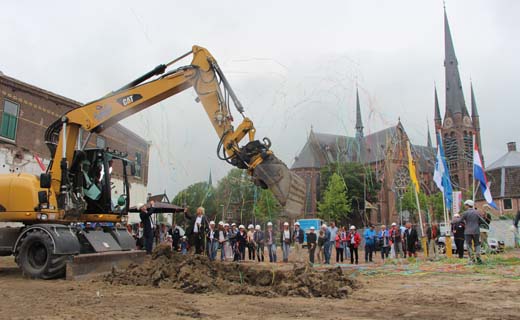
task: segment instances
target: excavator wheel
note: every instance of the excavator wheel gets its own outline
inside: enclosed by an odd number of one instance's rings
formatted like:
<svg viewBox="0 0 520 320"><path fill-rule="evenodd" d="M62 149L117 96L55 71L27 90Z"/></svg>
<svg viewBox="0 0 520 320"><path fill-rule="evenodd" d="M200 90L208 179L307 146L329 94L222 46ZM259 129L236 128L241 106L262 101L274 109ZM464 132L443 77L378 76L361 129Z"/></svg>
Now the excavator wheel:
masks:
<svg viewBox="0 0 520 320"><path fill-rule="evenodd" d="M66 263L69 257L66 255L57 255L53 254L53 243L48 234L40 230L34 230L26 235L21 241L16 259L19 266L22 270L24 274L32 278L45 279L52 279L64 277L66 269Z"/></svg>

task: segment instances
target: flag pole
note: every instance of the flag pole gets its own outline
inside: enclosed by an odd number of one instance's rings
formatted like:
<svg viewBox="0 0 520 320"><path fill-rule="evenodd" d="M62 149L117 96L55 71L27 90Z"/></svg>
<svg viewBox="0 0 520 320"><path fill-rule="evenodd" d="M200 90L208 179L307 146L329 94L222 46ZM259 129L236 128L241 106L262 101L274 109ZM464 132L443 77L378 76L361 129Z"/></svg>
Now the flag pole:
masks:
<svg viewBox="0 0 520 320"><path fill-rule="evenodd" d="M475 209L475 166L473 163L472 168L472 199ZM476 147L475 134L472 135L473 148L472 152L473 158ZM474 162L473 160L472 158L472 162Z"/></svg>
<svg viewBox="0 0 520 320"><path fill-rule="evenodd" d="M410 143L408 139L407 143L408 159L408 163L410 178L413 185L414 192L418 211L421 235L421 242L425 258L427 255L427 239L425 235L423 225L421 212L419 199L418 195L420 186L417 177L415 165L414 165L410 147Z"/></svg>

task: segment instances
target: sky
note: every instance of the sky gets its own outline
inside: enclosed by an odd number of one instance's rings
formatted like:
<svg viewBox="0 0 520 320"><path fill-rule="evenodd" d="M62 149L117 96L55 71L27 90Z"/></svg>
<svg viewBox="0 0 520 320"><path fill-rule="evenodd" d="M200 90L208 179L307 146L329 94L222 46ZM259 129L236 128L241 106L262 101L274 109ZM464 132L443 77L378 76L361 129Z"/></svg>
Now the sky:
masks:
<svg viewBox="0 0 520 320"><path fill-rule="evenodd" d="M366 134L394 125L400 118L413 144L426 144L428 122L433 136L433 89L437 85L442 113L444 113L444 51L443 2L439 0L274 1L251 2L247 1L20 1L3 2L0 23L0 71L18 79L81 102L94 100L127 83L155 67L189 51L194 44L206 47L217 60L257 129L257 138L270 137L274 153L290 167L307 139L310 130L326 133L354 135L355 113L355 90L359 87L362 115ZM520 81L520 19L520 0L447 0L446 6L468 108L470 104L470 78L473 84L480 115L483 154L487 163L491 163L506 152L506 142L519 140L520 96L517 92ZM218 139L191 88L125 120L121 123L151 142L149 193L165 192L171 197L190 184L207 180L211 169L214 182L223 176L232 168L215 156Z"/></svg>

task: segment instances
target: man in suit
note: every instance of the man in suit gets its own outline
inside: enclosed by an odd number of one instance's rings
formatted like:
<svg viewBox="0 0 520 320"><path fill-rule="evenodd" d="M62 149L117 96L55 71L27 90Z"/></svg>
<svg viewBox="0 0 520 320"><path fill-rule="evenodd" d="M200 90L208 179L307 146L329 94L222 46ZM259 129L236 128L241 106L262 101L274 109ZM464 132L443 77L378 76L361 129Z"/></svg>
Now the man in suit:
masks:
<svg viewBox="0 0 520 320"><path fill-rule="evenodd" d="M140 211L140 219L143 226L143 230L144 246L147 254L149 255L152 253L154 236L153 224L151 216L154 212L154 202L155 201L151 200L148 205L141 203L137 205Z"/></svg>

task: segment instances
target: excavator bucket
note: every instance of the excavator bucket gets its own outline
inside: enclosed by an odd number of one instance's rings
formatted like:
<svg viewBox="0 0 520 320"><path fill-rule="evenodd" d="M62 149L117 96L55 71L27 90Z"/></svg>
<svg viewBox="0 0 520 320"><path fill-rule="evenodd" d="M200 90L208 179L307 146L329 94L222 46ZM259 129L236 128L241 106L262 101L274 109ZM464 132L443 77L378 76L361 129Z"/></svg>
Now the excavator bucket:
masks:
<svg viewBox="0 0 520 320"><path fill-rule="evenodd" d="M275 197L284 208L284 214L291 218L295 218L301 215L303 211L305 196L305 184L303 179L294 173L290 171L286 165L274 155L271 155L261 163L254 168L253 176L254 180L261 185L267 186L273 193Z"/></svg>

